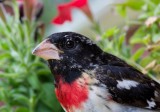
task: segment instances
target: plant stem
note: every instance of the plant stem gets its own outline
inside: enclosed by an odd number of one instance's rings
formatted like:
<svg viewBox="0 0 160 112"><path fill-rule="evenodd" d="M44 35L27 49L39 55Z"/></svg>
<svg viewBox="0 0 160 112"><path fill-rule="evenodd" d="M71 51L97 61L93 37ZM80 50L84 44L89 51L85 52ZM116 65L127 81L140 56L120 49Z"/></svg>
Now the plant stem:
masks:
<svg viewBox="0 0 160 112"><path fill-rule="evenodd" d="M4 7L2 3L0 3L0 16L4 22L6 22L5 11Z"/></svg>

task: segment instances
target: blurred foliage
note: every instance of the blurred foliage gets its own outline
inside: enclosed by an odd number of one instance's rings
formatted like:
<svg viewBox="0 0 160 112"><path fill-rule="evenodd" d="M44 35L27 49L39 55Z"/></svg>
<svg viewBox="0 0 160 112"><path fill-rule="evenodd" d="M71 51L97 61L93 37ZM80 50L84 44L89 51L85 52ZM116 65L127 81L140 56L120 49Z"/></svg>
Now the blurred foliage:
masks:
<svg viewBox="0 0 160 112"><path fill-rule="evenodd" d="M160 79L160 27L160 1L158 0L139 0L138 2L134 0L126 0L126 2L120 4L116 4L116 9L118 13L126 19L126 23L124 27L124 29L119 29L116 27L111 28L106 31L102 36L102 37L98 43L105 51L110 52L125 60L130 64L134 66L140 70L145 74L147 74L152 77L153 76L157 78L158 79ZM128 10L139 12L139 16L134 20L130 19L128 15ZM123 30L126 29L127 27L127 30Z"/></svg>
<svg viewBox="0 0 160 112"><path fill-rule="evenodd" d="M3 4L0 4L1 15L0 22L0 112L53 112L58 112L62 111L62 110L55 96L54 91L53 78L47 66L40 59L36 57L31 54L32 48L41 41L43 36L41 32L37 32L37 28L39 27L39 22L35 21L30 21L29 19L25 19L22 21L19 20L19 9L18 5L16 1L10 4L13 9L14 15L7 14L4 10Z"/></svg>

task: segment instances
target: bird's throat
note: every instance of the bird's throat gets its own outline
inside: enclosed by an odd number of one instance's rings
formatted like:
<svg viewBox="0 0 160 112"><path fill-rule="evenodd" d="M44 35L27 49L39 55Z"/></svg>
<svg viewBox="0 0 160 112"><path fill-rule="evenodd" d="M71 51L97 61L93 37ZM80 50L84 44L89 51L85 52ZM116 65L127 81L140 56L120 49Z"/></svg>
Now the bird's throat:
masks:
<svg viewBox="0 0 160 112"><path fill-rule="evenodd" d="M62 106L68 111L66 112L72 112L73 107L74 108L79 108L77 109L83 108L82 105L88 98L88 92L89 94L88 86L85 79L81 78L78 79L71 83L64 82L64 81L60 79L57 85L58 85L55 90L57 97Z"/></svg>

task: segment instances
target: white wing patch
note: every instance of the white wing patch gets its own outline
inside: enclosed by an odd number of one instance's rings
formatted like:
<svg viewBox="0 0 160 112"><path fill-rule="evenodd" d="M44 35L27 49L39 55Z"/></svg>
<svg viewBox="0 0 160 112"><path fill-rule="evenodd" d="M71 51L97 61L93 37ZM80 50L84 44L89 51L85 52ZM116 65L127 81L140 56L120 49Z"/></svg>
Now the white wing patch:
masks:
<svg viewBox="0 0 160 112"><path fill-rule="evenodd" d="M128 89L128 90L132 87L137 87L135 86L139 85L139 83L135 81L129 80L121 80L123 81L118 80L117 83L118 81L117 88L122 89Z"/></svg>
<svg viewBox="0 0 160 112"><path fill-rule="evenodd" d="M151 101L147 100L148 106L149 107L145 107L150 109L155 107L156 105L157 104L153 101Z"/></svg>

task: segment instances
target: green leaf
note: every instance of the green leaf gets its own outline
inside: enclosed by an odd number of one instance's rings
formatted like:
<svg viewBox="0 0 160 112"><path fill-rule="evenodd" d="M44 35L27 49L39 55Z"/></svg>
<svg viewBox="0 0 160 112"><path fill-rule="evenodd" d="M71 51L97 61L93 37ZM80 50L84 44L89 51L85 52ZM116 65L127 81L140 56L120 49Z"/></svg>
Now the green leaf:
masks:
<svg viewBox="0 0 160 112"><path fill-rule="evenodd" d="M125 35L121 35L118 39L118 46L119 50L121 50L123 43L124 45L125 39Z"/></svg>
<svg viewBox="0 0 160 112"><path fill-rule="evenodd" d="M141 9L144 4L143 0L139 0L138 2L135 0L127 0L124 4L128 7L135 10L141 10Z"/></svg>
<svg viewBox="0 0 160 112"><path fill-rule="evenodd" d="M38 79L37 75L33 74L30 74L28 77L28 81L33 89L39 89L40 87L40 83Z"/></svg>
<svg viewBox="0 0 160 112"><path fill-rule="evenodd" d="M12 100L20 102L24 104L29 104L29 98L22 94L18 93L13 93L12 97L15 98Z"/></svg>
<svg viewBox="0 0 160 112"><path fill-rule="evenodd" d="M144 31L144 27L140 27L133 35L130 40L129 39L130 44L145 44L146 42L146 40L143 40L144 37L149 36L151 36Z"/></svg>
<svg viewBox="0 0 160 112"><path fill-rule="evenodd" d="M47 106L42 102L38 102L37 109L36 107L36 112L56 112L56 111L54 111ZM58 110L57 112L60 112Z"/></svg>
<svg viewBox="0 0 160 112"><path fill-rule="evenodd" d="M137 60L140 59L143 54L144 54L145 48L141 48L137 50L133 55L132 57L131 55L131 59L135 61L139 61Z"/></svg>
<svg viewBox="0 0 160 112"><path fill-rule="evenodd" d="M125 5L117 5L116 7L116 11L123 17L127 16L126 15L126 9Z"/></svg>
<svg viewBox="0 0 160 112"><path fill-rule="evenodd" d="M160 0L151 0L155 5L160 4Z"/></svg>
<svg viewBox="0 0 160 112"><path fill-rule="evenodd" d="M119 31L120 30L116 27L111 27L113 28L108 29L102 36L103 39L108 38L118 33Z"/></svg>
<svg viewBox="0 0 160 112"><path fill-rule="evenodd" d="M52 73L48 70L50 69L39 69L41 70L37 70L37 75L45 75L50 74Z"/></svg>
<svg viewBox="0 0 160 112"><path fill-rule="evenodd" d="M0 54L0 60L6 59L7 58L11 58L11 55L8 53L2 53L4 54Z"/></svg>
<svg viewBox="0 0 160 112"><path fill-rule="evenodd" d="M59 112L61 109L61 107L55 95L54 88L53 84L51 83L45 83L45 85L44 83L42 87L43 93L41 96L41 99L43 102L44 103L55 112ZM55 103L56 102L58 103Z"/></svg>
<svg viewBox="0 0 160 112"><path fill-rule="evenodd" d="M30 112L28 108L24 107L20 107L16 109L16 112Z"/></svg>
<svg viewBox="0 0 160 112"><path fill-rule="evenodd" d="M142 42L142 38L144 37L135 37L130 39L130 44L140 44L138 43L145 44Z"/></svg>
<svg viewBox="0 0 160 112"><path fill-rule="evenodd" d="M150 42L151 44L151 35L147 34L149 35L147 35L141 40L143 41L145 45L149 45Z"/></svg>
<svg viewBox="0 0 160 112"><path fill-rule="evenodd" d="M142 58L141 62L140 60L140 64L142 67L146 67L153 59L149 56Z"/></svg>
<svg viewBox="0 0 160 112"><path fill-rule="evenodd" d="M0 77L11 78L17 78L19 75L20 74L14 73L0 73Z"/></svg>

